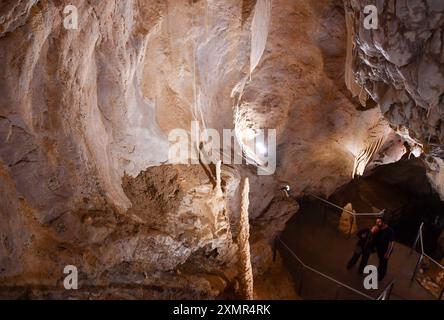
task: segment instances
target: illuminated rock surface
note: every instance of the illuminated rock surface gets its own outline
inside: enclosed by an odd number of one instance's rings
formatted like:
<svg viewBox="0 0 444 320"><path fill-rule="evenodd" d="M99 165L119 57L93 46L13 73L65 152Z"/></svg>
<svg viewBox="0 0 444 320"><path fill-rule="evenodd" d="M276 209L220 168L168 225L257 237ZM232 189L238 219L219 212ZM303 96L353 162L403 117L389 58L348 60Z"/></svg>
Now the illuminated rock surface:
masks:
<svg viewBox="0 0 444 320"><path fill-rule="evenodd" d="M369 166L397 161L405 150L392 128L407 127L412 138L423 144L434 170L430 172L437 189L443 194L442 161L436 153L443 141L442 128L442 7L440 1L429 1L428 12L401 4L391 24L383 27L370 39L363 30L348 40L343 1L273 0L271 8L266 1L234 0L186 2L178 1L73 1L79 12L79 30L66 30L63 26L63 6L57 1L6 1L0 5L0 282L0 296L111 298L210 298L234 295L238 280L236 239L240 208L240 180L247 176L250 181L251 258L258 298L295 298L285 270L271 264L265 248L298 209L296 201L282 195L281 186L291 185L291 195L297 197L306 191L326 196L351 179L356 156L367 147L373 129L385 115L381 153L377 154ZM277 167L274 175L258 176L253 165L222 165L222 194L216 193L211 175L201 165L168 165L168 133L175 128L189 129L191 121L196 118L205 122L208 128L238 130L270 128L277 130ZM347 89L345 82L347 40L357 43L360 54L353 63L353 74L381 107L364 109ZM78 267L81 288L77 293L63 290L63 267L69 263ZM274 274L285 295L270 296L272 286L266 274ZM392 24L407 25L405 18L415 20L404 32L397 34ZM347 0L350 12L357 12L360 2ZM420 52L408 39L423 46ZM351 20L357 25L360 20L358 13Z"/></svg>

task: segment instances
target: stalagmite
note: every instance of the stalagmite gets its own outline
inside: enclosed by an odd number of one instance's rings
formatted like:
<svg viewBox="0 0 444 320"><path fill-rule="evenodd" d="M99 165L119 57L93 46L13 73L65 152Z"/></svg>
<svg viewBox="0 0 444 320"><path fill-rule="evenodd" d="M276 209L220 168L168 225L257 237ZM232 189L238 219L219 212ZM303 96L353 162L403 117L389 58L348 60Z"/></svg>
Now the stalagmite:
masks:
<svg viewBox="0 0 444 320"><path fill-rule="evenodd" d="M355 212L352 208L352 204L348 203L344 208L339 221L338 229L341 233L346 234L353 234L357 232L357 227L356 218L348 212Z"/></svg>
<svg viewBox="0 0 444 320"><path fill-rule="evenodd" d="M216 164L216 188L215 186L216 194L218 195L222 195L221 182L221 161L219 160Z"/></svg>
<svg viewBox="0 0 444 320"><path fill-rule="evenodd" d="M309 192L327 197L338 193L353 177L361 176L349 186L365 186L342 197L332 197L343 206L348 202L370 214L358 215L360 224L375 219L370 207L387 208L387 220L397 222L407 205L411 191L435 201L434 191L444 198L444 1L292 0L202 0L198 1L146 0L66 1L4 0L0 2L0 299L236 299L261 299L296 298L299 285L304 296L309 284L292 279L294 257L286 254L273 262L273 240L295 220L303 219ZM66 265L78 268L78 290L67 290L64 285ZM378 29L366 28L363 22L371 14L363 12L368 5L377 8ZM338 225L325 212L324 227L337 231ZM356 226L344 212L344 233ZM383 185L402 186L391 196ZM426 203L427 220L434 221L434 212ZM288 244L302 245L312 238L301 238ZM316 245L330 236L329 232L316 238ZM305 223L301 228L322 232Z"/></svg>
<svg viewBox="0 0 444 320"><path fill-rule="evenodd" d="M239 230L238 239L239 251L240 259L239 257L240 277L240 287L239 291L241 298L249 300L253 299L253 278L251 262L250 256L249 233L249 216L248 212L249 200L249 182L248 178L245 178L242 192L241 205L241 212L239 224Z"/></svg>

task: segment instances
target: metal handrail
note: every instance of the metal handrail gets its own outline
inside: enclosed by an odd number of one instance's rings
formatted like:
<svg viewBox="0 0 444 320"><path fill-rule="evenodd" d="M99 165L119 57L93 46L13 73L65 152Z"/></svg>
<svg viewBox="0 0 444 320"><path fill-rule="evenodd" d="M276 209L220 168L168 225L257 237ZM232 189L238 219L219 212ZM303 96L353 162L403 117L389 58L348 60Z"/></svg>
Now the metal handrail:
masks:
<svg viewBox="0 0 444 320"><path fill-rule="evenodd" d="M412 247L411 252L416 249L418 241L420 242L420 246L421 250L420 255L416 264L414 271L412 275L411 280L412 281L414 280L422 262L424 257L428 258L432 262L439 267L444 270L444 266L431 257L425 253L424 248L423 234L423 230L424 222L422 222L418 230L418 233L415 241ZM443 287L440 292L438 296L438 301L439 299L440 301L444 294L444 287Z"/></svg>
<svg viewBox="0 0 444 320"><path fill-rule="evenodd" d="M421 254L425 255L423 254L425 253L424 250L423 233L423 229L424 223L421 223L419 230L420 240L421 250Z"/></svg>
<svg viewBox="0 0 444 320"><path fill-rule="evenodd" d="M290 249L280 237L279 235L275 238L279 240L292 255L293 257L297 259L300 264L305 268L331 281L332 281L338 285L350 290L368 299L373 300L374 300L374 298L359 291L323 273L307 265L295 254L293 250Z"/></svg>
<svg viewBox="0 0 444 320"><path fill-rule="evenodd" d="M382 210L378 213L358 213L351 211L350 211L335 204L327 200L315 195L311 193L307 193L317 199L322 201L333 206L337 208L354 216L383 216L385 212L385 209Z"/></svg>
<svg viewBox="0 0 444 320"><path fill-rule="evenodd" d="M390 297L391 292L395 283L395 280L392 280L381 293L376 299L377 300L386 300L386 298Z"/></svg>
<svg viewBox="0 0 444 320"><path fill-rule="evenodd" d="M424 222L422 222L419 228L419 232L418 230L420 242L421 248L421 255L428 258L430 260L436 264L442 269L444 270L444 266L440 263L431 257L427 254L425 252L424 247L423 234L423 230Z"/></svg>
<svg viewBox="0 0 444 320"><path fill-rule="evenodd" d="M434 263L440 268L444 270L444 266L440 263L438 262L428 255L424 253L423 252L423 256L427 257L428 259Z"/></svg>

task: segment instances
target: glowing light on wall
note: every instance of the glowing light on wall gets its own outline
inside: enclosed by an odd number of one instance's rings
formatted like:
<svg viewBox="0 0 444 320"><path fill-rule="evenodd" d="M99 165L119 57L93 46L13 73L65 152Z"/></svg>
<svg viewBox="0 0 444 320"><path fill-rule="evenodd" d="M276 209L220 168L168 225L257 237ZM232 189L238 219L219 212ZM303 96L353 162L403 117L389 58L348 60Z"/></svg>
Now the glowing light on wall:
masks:
<svg viewBox="0 0 444 320"><path fill-rule="evenodd" d="M257 142L256 145L256 151L263 155L265 155L267 153L267 149L263 142Z"/></svg>
<svg viewBox="0 0 444 320"><path fill-rule="evenodd" d="M423 150L422 149L419 145L415 145L412 147L411 154L413 155L417 158L418 157L422 154Z"/></svg>

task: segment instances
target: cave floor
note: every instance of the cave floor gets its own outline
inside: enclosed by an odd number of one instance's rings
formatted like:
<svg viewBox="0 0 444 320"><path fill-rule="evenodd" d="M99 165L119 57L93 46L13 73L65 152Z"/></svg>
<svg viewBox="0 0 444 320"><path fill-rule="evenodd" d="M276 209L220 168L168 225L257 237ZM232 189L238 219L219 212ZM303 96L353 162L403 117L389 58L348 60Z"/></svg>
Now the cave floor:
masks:
<svg viewBox="0 0 444 320"><path fill-rule="evenodd" d="M354 236L349 239L346 235L340 234L336 227L338 224L339 218L336 211L323 207L319 202L309 202L303 206L299 212L288 222L281 238L300 258L307 265L359 291L376 298L392 280L396 280L390 299L395 300L425 300L436 299L415 281L411 282L410 279L418 258L416 252L410 253L410 248L400 243L396 243L394 251L389 261L387 274L376 290L366 290L363 286L364 276L358 275L356 266L348 271L345 266L352 254L356 240ZM364 299L346 288L342 288L330 281L310 271L304 271L302 286L300 281L301 269L284 249L280 248L280 252L287 268L293 276L302 299ZM377 266L378 262L376 254L372 254L368 263Z"/></svg>

